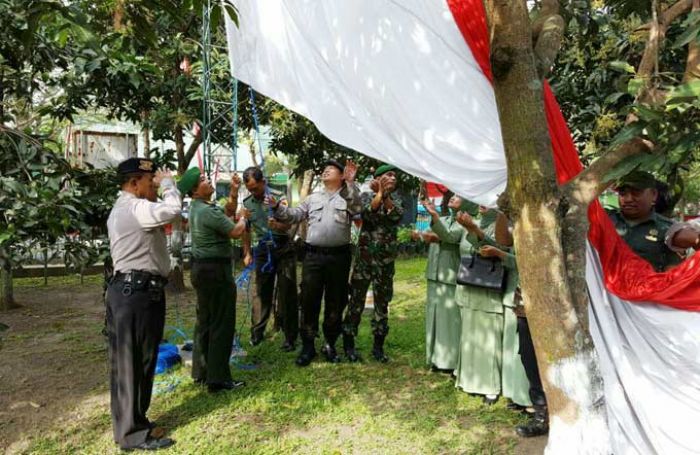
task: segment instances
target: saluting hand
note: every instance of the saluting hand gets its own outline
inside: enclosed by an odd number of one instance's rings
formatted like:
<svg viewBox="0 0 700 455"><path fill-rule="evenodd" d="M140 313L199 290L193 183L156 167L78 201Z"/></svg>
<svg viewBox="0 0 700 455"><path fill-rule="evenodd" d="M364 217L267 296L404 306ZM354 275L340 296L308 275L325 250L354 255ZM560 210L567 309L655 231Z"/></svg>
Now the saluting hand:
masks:
<svg viewBox="0 0 700 455"><path fill-rule="evenodd" d="M237 194L241 184L241 179L240 177L235 171L231 178L231 182L230 193L233 194Z"/></svg>
<svg viewBox="0 0 700 455"><path fill-rule="evenodd" d="M172 172L169 170L162 170L160 169L156 171L153 179L153 183L158 186L159 186L163 179L167 179L168 178L172 179Z"/></svg>
<svg viewBox="0 0 700 455"><path fill-rule="evenodd" d="M459 211L454 219L461 225L468 229L476 226L475 224L472 216L466 212Z"/></svg>
<svg viewBox="0 0 700 455"><path fill-rule="evenodd" d="M352 160L348 160L344 167L343 179L348 183L353 183L357 172L357 165Z"/></svg>
<svg viewBox="0 0 700 455"><path fill-rule="evenodd" d="M421 203L425 208L430 215L434 217L439 216L434 204L430 199L424 199Z"/></svg>

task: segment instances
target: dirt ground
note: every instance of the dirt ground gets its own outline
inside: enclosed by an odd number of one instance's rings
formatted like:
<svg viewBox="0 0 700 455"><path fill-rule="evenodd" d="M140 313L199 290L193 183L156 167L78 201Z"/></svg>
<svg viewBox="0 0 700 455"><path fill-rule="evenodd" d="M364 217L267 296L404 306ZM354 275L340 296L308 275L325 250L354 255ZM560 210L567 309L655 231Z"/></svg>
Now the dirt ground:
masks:
<svg viewBox="0 0 700 455"><path fill-rule="evenodd" d="M16 287L16 299L23 307L0 313L0 321L11 327L4 335L0 353L0 447L8 454L24 452L35 435L69 426L68 422L78 419L89 425L108 425L108 414L102 414L104 422L92 422L85 417L90 409L109 406L108 385L108 370L105 339L102 334L104 311L101 295L101 286L95 278L81 286L73 283ZM515 454L542 454L547 438L536 438L532 440L519 440ZM194 299L192 291L177 297L178 305L191 305ZM170 297L168 306L171 317L174 298Z"/></svg>

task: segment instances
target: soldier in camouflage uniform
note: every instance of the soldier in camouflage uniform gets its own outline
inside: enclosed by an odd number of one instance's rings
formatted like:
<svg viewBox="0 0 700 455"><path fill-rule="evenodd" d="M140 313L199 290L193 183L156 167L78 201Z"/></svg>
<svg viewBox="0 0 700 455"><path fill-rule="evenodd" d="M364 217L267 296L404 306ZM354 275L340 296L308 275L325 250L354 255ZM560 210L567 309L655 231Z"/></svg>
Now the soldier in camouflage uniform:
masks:
<svg viewBox="0 0 700 455"><path fill-rule="evenodd" d="M243 202L244 207L250 212L250 228L252 232L244 238L244 265L248 265L255 259L256 281L256 298L253 305L250 343L254 346L262 342L267 323L272 312L275 289L277 290L277 300L280 310L281 321L278 321L283 330L285 339L281 349L287 352L293 351L299 328L299 313L296 280L296 262L294 246L288 234L291 225L274 220L268 207L264 202L266 183L261 169L257 167L250 167L243 172L243 181L250 194ZM283 193L269 188L269 194L286 207L287 201Z"/></svg>
<svg viewBox="0 0 700 455"><path fill-rule="evenodd" d="M396 185L396 166L384 165L376 169L371 187L373 192L362 194L362 227L360 233L354 267L351 278L350 301L343 323L343 339L344 349L348 360L353 363L359 360L354 341L357 335L368 289L372 285L374 297L374 315L371 323L374 336L374 345L372 353L375 359L383 363L388 361L383 348L385 338L389 332L388 319L388 305L393 295L393 280L395 269L394 265L398 250L397 237L398 225L403 216L404 210L400 200L393 195Z"/></svg>

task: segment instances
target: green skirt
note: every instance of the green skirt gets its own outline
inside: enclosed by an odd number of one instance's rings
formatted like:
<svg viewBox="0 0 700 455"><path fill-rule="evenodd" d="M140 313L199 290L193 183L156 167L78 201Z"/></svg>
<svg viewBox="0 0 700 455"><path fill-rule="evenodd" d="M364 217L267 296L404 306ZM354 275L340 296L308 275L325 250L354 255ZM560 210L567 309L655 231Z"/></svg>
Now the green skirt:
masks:
<svg viewBox="0 0 700 455"><path fill-rule="evenodd" d="M458 364L455 370L456 386L468 393L487 395L497 395L501 393L502 344L503 322L503 314L487 312L463 307L461 311L462 317L462 332Z"/></svg>
<svg viewBox="0 0 700 455"><path fill-rule="evenodd" d="M460 310L455 301L455 286L431 280L428 280L427 287L426 318L426 363L440 369L452 370L456 368L459 351L459 346L461 334L461 323Z"/></svg>
<svg viewBox="0 0 700 455"><path fill-rule="evenodd" d="M503 346L502 391L503 396L509 398L515 403L522 406L532 406L529 396L529 383L521 359L519 352L519 340L517 330L517 316L510 307L504 307L504 314Z"/></svg>

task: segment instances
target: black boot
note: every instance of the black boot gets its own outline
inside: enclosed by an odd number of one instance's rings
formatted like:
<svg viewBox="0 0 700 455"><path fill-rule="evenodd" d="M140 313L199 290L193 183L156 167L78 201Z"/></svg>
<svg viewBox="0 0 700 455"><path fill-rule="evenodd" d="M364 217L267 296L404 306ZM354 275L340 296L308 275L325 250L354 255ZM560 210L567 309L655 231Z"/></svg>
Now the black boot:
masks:
<svg viewBox="0 0 700 455"><path fill-rule="evenodd" d="M522 437L534 437L548 434L549 427L548 424L548 414L546 406L535 406L535 412L527 424L516 426L516 433Z"/></svg>
<svg viewBox="0 0 700 455"><path fill-rule="evenodd" d="M360 358L355 348L355 343L353 334L347 334L343 333L343 346L346 357L348 361L352 363L360 361Z"/></svg>
<svg viewBox="0 0 700 455"><path fill-rule="evenodd" d="M316 352L314 344L314 340L312 337L311 339L303 338L302 341L302 348L299 355L296 360L296 364L301 367L308 366L311 362L316 356Z"/></svg>
<svg viewBox="0 0 700 455"><path fill-rule="evenodd" d="M327 342L324 346L321 351L324 355L327 361L331 363L338 363L341 361L339 357L335 348L335 343Z"/></svg>
<svg viewBox="0 0 700 455"><path fill-rule="evenodd" d="M378 361L382 363L388 363L389 359L384 352L383 346L386 334L374 334L374 343L372 353L373 357Z"/></svg>

